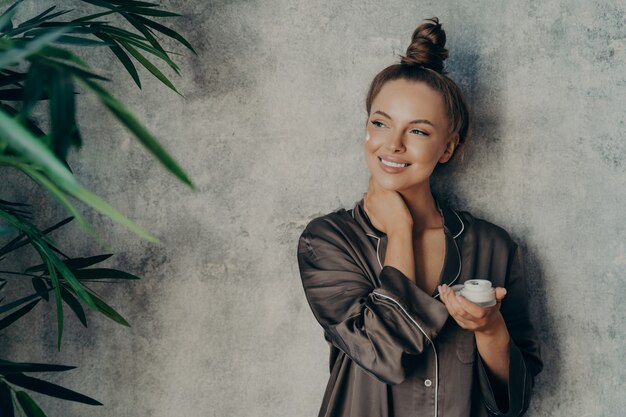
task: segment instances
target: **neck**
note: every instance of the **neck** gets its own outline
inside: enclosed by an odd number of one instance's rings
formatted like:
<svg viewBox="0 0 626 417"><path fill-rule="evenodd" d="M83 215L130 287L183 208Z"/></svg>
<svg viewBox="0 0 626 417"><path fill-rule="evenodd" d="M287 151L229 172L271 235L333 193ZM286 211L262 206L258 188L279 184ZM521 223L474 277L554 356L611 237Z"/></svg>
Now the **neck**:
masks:
<svg viewBox="0 0 626 417"><path fill-rule="evenodd" d="M413 235L418 236L428 229L442 228L443 220L431 191L429 182L425 182L423 185L411 189L403 190L398 190L402 197L413 219Z"/></svg>

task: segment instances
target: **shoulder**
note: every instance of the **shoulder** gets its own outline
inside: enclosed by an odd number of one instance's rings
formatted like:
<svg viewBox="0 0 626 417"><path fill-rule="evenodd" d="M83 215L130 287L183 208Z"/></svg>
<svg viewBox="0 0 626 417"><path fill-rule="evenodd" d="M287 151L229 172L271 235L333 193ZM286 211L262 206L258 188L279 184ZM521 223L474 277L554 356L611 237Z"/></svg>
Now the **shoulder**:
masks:
<svg viewBox="0 0 626 417"><path fill-rule="evenodd" d="M306 249L312 249L314 245L324 244L328 244L336 246L342 246L349 242L355 236L357 223L352 215L352 210L348 210L344 208L339 208L325 214L312 218L305 226L299 237L299 250Z"/></svg>
<svg viewBox="0 0 626 417"><path fill-rule="evenodd" d="M500 225L486 219L477 216L466 210L454 210L461 219L464 225L464 233L468 239L469 238L496 246L501 246L509 248L518 245L507 229Z"/></svg>

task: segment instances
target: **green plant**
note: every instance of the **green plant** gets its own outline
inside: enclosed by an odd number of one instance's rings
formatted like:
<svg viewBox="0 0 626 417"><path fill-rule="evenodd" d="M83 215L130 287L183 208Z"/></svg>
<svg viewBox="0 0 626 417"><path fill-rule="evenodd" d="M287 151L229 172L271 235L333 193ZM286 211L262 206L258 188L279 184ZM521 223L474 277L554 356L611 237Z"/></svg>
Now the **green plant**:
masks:
<svg viewBox="0 0 626 417"><path fill-rule="evenodd" d="M195 189L189 177L153 136L125 106L99 83L111 80L98 74L73 52L59 45L75 47L108 47L140 89L141 83L133 59L168 87L180 95L173 84L146 56L146 52L162 60L179 75L179 69L158 41L158 34L171 38L195 53L189 42L176 32L152 19L179 16L175 13L159 9L156 3L128 0L81 0L105 10L68 21L55 20L73 10L54 11L56 5L15 26L13 20L21 0L17 0L0 15L0 167L17 169L48 191L72 216L42 230L33 221L28 204L0 199L0 238L7 236L10 240L0 247L0 263L20 248L28 245L35 250L41 262L22 271L0 270L0 295L9 279L31 279L33 293L6 303L0 297L0 331L28 313L42 300L49 301L54 298L57 314L57 349L60 350L63 330L63 306L67 305L83 325L87 327L87 318L82 304L127 327L129 323L85 283L92 282L122 282L139 279L134 274L109 268L89 268L109 258L111 254L69 258L49 235L75 218L85 231L101 243L97 234L76 208L72 199L80 200L150 242L159 241L95 194L83 187L73 173L66 158L72 147L79 151L84 141L76 119L76 83L95 96L163 166L184 183ZM45 414L27 392L18 387L63 399L101 406L98 401L73 391L25 374L32 372L59 372L74 368L73 366L15 362L0 359L0 415L12 416L19 407L28 416L41 416ZM46 133L30 116L37 104L48 104L49 128ZM127 21L137 32L128 31L101 19L109 15L117 15Z"/></svg>

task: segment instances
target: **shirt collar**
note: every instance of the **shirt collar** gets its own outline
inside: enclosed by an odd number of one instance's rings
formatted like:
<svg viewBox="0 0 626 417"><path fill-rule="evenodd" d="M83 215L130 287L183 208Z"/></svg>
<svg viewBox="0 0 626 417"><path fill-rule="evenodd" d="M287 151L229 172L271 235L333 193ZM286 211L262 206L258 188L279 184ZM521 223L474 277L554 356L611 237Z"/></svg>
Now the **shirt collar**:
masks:
<svg viewBox="0 0 626 417"><path fill-rule="evenodd" d="M464 231L465 226L459 215L443 201L433 194L433 197L443 217L444 229L455 239ZM361 198L355 205L352 210L352 214L355 220L362 226L366 233L371 234L380 239L385 233L375 228L368 217L364 208L364 198Z"/></svg>
<svg viewBox="0 0 626 417"><path fill-rule="evenodd" d="M433 196L438 208L442 214L444 226L445 244L446 246L444 264L441 273L439 284L453 285L458 279L461 271L461 253L458 245L456 239L464 230L465 226L460 216L449 206L434 195ZM378 240L376 247L376 253L381 269L387 245L387 235L373 226L366 213L364 207L364 200L362 197L356 204L352 210L352 215L356 222L365 230L366 234L372 236ZM439 297L438 290L436 288L433 297Z"/></svg>

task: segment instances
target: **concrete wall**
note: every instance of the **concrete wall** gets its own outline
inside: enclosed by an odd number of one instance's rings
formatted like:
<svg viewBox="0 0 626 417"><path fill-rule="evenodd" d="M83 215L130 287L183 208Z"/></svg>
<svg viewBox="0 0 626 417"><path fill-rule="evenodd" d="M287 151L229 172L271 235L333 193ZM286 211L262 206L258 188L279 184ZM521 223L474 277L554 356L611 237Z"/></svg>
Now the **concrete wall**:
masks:
<svg viewBox="0 0 626 417"><path fill-rule="evenodd" d="M368 172L362 156L365 91L373 75L404 52L414 28L423 18L438 16L447 31L450 75L463 87L474 115L474 129L463 160L458 159L432 182L457 206L505 227L525 248L533 316L541 337L545 369L539 376L529 416L619 416L626 406L624 325L626 168L625 158L626 37L624 3L619 1L395 1L391 2L231 1L168 1L162 3L184 15L169 22L196 46L198 57L169 42L164 43L184 55L175 58L182 71L181 78L160 64L186 98L180 98L142 70L144 89L140 92L107 50L92 50L87 59L104 75L116 79L108 88L126 103L186 168L200 190L194 194L173 178L87 93L80 96L80 124L87 145L69 159L80 181L160 238L163 245L147 244L120 226L86 208L85 212L116 254L104 264L141 275L139 283L92 286L130 321L132 328L123 328L100 315L90 314L87 330L67 311L63 350L57 353L54 304L43 304L1 336L0 355L9 359L78 365L79 369L44 377L99 399L106 407L91 407L35 395L50 416L316 416L327 379L328 347L305 299L298 276L294 244L309 219L340 207L351 207L367 187ZM64 211L23 176L2 171L18 187L2 185L2 197L34 203L42 227L65 217ZM106 253L75 224L53 235L68 254L78 257ZM20 16L32 16L53 2L41 1L25 3ZM39 262L26 249L12 267L20 268ZM62 6L93 10L79 1L63 1ZM14 293L25 283L10 282Z"/></svg>

